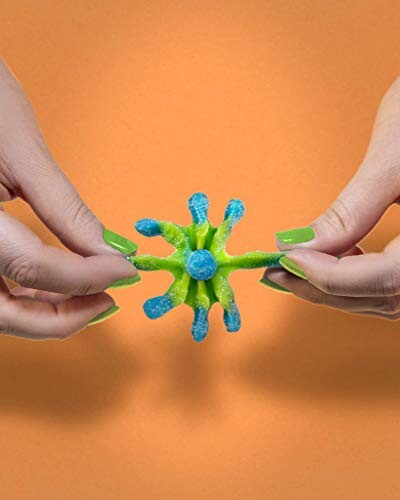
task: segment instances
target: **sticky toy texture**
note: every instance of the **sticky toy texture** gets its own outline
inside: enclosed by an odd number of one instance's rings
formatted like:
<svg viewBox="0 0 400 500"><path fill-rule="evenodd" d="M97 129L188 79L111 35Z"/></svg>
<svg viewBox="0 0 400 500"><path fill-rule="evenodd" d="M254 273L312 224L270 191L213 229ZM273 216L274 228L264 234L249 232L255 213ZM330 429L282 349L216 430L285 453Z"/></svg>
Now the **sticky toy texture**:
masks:
<svg viewBox="0 0 400 500"><path fill-rule="evenodd" d="M193 218L193 223L186 227L177 224L147 218L139 220L135 226L138 232L145 236L151 237L160 235L169 243L175 247L175 251L167 257L163 258L150 255L136 255L127 258L140 270L145 271L165 270L173 274L174 281L165 294L148 300L144 303L144 312L151 319L159 318L173 308L185 303L194 310L194 318L191 331L195 341L200 342L206 337L209 328L208 313L214 303L219 302L224 310L223 319L228 332L237 332L241 325L240 313L235 302L233 291L228 281L229 275L235 270L265 267L280 267L279 260L285 253L283 252L267 253L259 251L250 252L236 256L229 255L225 248L234 226L244 216L245 210L243 202L237 199L230 200L227 206L223 222L217 227L212 226L208 219L209 201L204 193L196 193L189 199L188 206Z"/></svg>

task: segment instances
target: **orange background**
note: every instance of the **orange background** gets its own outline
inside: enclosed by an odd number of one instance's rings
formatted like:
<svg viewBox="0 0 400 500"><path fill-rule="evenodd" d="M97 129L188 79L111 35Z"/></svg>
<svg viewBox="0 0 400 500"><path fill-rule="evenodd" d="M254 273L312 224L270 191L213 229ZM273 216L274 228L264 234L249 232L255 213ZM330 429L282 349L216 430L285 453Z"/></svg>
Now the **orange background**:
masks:
<svg viewBox="0 0 400 500"><path fill-rule="evenodd" d="M108 227L137 241L142 251L164 254L170 250L164 242L136 236L133 221L146 216L189 223L186 200L193 191L203 190L211 197L211 220L218 224L229 197L242 197L249 212L236 229L229 248L234 253L256 249L273 250L275 231L307 224L330 204L362 160L379 100L399 72L399 2L378 0L216 1L41 0L0 1L0 51L32 99L51 151L92 209ZM145 319L141 306L146 298L164 291L170 278L162 273L146 273L140 286L112 293L122 310L116 317L65 342L34 343L6 337L0 338L0 497L6 499L271 499L275 500L392 499L400 496L400 329L399 324L353 316L314 306L258 286L259 271L238 272L232 279L244 324L237 336L225 333L219 308L212 309L210 334L203 344L195 345L190 336L191 311L182 306L155 323ZM398 209L393 208L365 243L366 249L378 249L399 230ZM50 242L55 241L19 201L8 204L8 209Z"/></svg>

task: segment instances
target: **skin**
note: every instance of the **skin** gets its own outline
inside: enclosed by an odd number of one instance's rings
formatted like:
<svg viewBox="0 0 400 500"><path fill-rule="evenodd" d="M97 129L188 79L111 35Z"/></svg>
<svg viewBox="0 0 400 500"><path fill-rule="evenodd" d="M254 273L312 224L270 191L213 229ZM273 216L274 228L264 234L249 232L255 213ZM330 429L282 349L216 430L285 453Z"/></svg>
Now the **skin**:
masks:
<svg viewBox="0 0 400 500"><path fill-rule="evenodd" d="M33 339L64 339L83 329L96 316L114 305L114 300L103 291L115 281L136 275L136 269L123 258L122 254L103 242L103 225L84 203L75 189L55 162L40 132L33 108L19 83L4 62L0 60L0 273L19 285L11 290L0 276L0 331L7 334ZM46 245L26 227L5 212L3 204L17 197L27 202L42 221L58 238L65 246L66 250Z"/></svg>
<svg viewBox="0 0 400 500"><path fill-rule="evenodd" d="M269 279L292 292L301 299L339 309L347 312L365 314L393 320L400 318L400 235L391 241L380 253L363 253L358 244L379 221L389 206L399 202L400 192L400 78L398 78L385 95L380 105L369 146L361 166L345 188L327 211L309 225L315 230L315 238L309 241L292 245L285 245L277 238L277 244L280 250L289 251L287 255L307 275L305 280L283 270L267 270L265 274ZM339 260L336 256L343 256Z"/></svg>

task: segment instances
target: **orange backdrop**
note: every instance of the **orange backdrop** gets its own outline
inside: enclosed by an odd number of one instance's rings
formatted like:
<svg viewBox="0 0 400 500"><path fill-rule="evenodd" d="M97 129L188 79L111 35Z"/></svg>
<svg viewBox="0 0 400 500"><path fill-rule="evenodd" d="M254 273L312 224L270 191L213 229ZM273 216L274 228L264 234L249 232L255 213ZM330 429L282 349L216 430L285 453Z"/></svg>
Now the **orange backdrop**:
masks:
<svg viewBox="0 0 400 500"><path fill-rule="evenodd" d="M164 254L170 250L164 242L136 236L133 221L146 216L189 223L186 198L197 189L209 193L212 221L219 222L229 197L243 198L249 213L236 229L229 246L232 253L255 249L274 250L274 231L307 224L328 206L362 160L379 100L399 72L399 2L392 0L297 1L265 0L208 1L56 0L14 1L0 0L0 52L18 77L35 105L45 137L59 163L106 226L137 241L142 251ZM123 310L114 318L63 343L36 343L4 337L0 340L0 497L6 499L217 499L326 500L399 498L400 490L398 467L400 448L400 324L352 316L308 304L259 286L260 270L237 273L232 279L244 326L236 336L225 333L219 307L211 312L211 333L203 344L195 345L190 336L191 310L182 306L154 323L145 318L141 306L145 299L164 290L170 279L161 273L146 273L140 286L112 293ZM378 250L400 228L398 209L392 209L363 246ZM6 207L50 243L55 240L19 201Z"/></svg>

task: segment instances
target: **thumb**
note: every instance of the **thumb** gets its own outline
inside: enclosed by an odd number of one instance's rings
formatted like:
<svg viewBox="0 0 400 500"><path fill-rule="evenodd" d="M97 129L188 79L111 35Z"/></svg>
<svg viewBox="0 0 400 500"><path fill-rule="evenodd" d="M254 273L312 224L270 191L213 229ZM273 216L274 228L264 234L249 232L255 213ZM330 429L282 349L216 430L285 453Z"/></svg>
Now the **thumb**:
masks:
<svg viewBox="0 0 400 500"><path fill-rule="evenodd" d="M334 255L340 255L352 248L363 238L367 235L379 220L390 205L395 202L398 196L390 170L386 173L377 165L370 166L366 164L370 160L366 160L361 168L325 213L324 213L308 226L284 231L276 233L276 241L280 250L289 250L295 248L310 248Z"/></svg>

